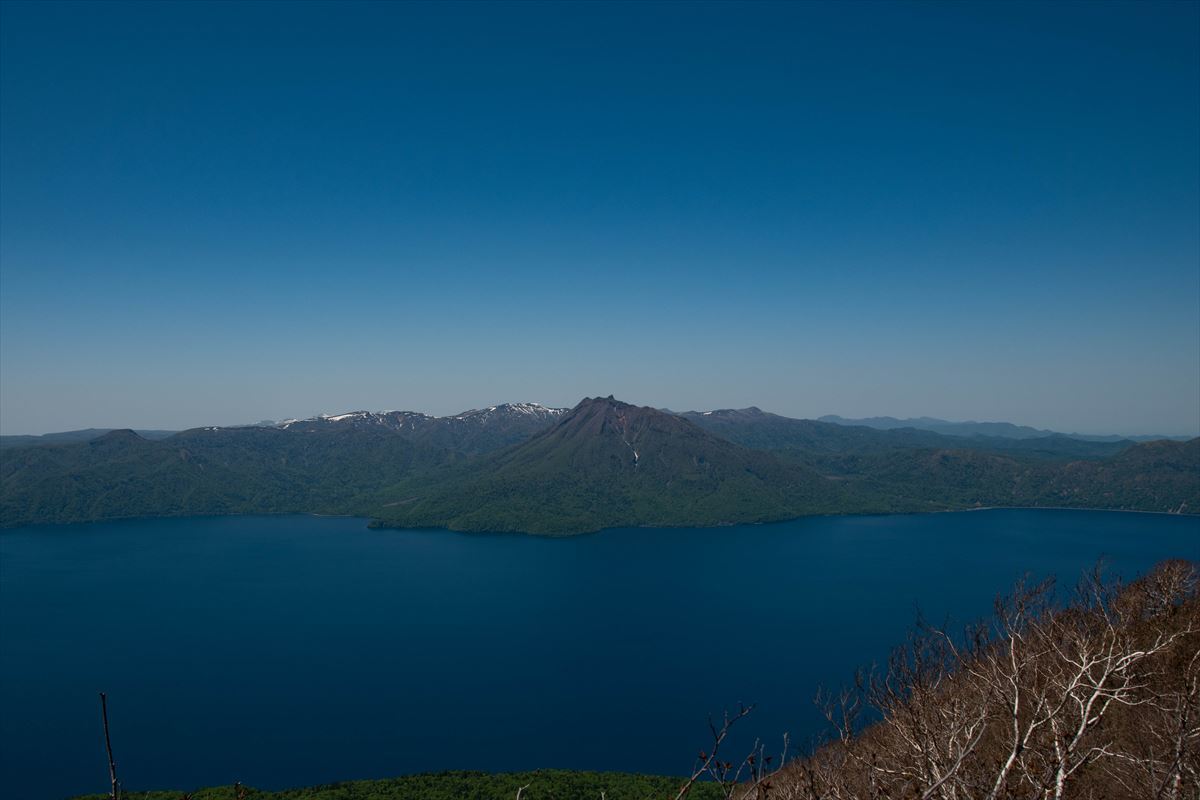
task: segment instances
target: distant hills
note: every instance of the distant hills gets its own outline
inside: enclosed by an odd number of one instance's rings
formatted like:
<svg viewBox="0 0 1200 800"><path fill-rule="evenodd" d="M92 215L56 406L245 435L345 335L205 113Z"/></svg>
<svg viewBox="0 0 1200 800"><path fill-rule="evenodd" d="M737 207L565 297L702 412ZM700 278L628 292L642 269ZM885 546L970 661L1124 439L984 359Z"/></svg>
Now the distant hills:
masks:
<svg viewBox="0 0 1200 800"><path fill-rule="evenodd" d="M565 413L570 409L545 407L537 403L508 403L481 409L475 409L448 416L439 417L413 411L353 412L320 415L303 419L265 420L254 424L227 427L274 427L310 430L341 424L361 428L382 428L411 434L430 443L454 447L477 441L477 434L488 431L484 438L494 435L496 444L512 444ZM1118 436L1055 432L1004 422L955 422L929 417L906 418L880 417L852 419L830 414L815 420L798 420L764 412L756 407L699 412L677 412L659 409L701 423L703 417L718 415L714 421L734 415L761 416L798 422L822 422L848 427L867 427L879 430L898 430L925 431L953 437L983 438L989 447L1004 439L1061 439L1118 444L1168 439L1183 442L1193 437L1157 435ZM88 441L115 430L111 428L90 428L42 435L0 435L0 448ZM147 439L163 439L179 431L136 429L136 433Z"/></svg>
<svg viewBox="0 0 1200 800"><path fill-rule="evenodd" d="M882 428L786 418L754 408L674 413L597 397L566 411L528 403L506 404L440 418L412 412L354 412L258 426L200 428L178 433L110 431L82 440L58 440L0 448L0 524L7 526L145 516L242 513L313 513L362 515L390 527L436 526L462 530L569 534L617 526L718 525L783 519L809 514L928 511L993 506L1065 506L1194 513L1200 508L1200 440L1146 442L1086 440L1067 436L950 435L913 427Z"/></svg>
<svg viewBox="0 0 1200 800"><path fill-rule="evenodd" d="M454 457L450 452L422 448L403 437L345 428L314 433L259 427L192 429L158 441L144 439L132 431L113 431L85 443L0 449L0 524L55 523L146 516L252 513L311 513L344 514L366 513L366 497L417 469L428 469Z"/></svg>
<svg viewBox="0 0 1200 800"><path fill-rule="evenodd" d="M746 446L771 450L788 450L813 453L835 453L897 448L977 449L1001 452L1013 452L1050 458L1110 456L1134 443L1130 440L1102 441L1083 440L1058 434L1027 438L975 435L965 437L909 427L880 428L784 417L751 407L701 412L683 412L680 416L716 433Z"/></svg>
<svg viewBox="0 0 1200 800"><path fill-rule="evenodd" d="M429 444L474 452L514 443L527 437L564 413L566 409L548 408L537 403L514 403L466 411L453 416L437 417L413 411L351 412L334 415L324 414L304 419L288 419L278 423L268 419L252 425L230 426L226 428L275 428L308 431L342 428L389 430ZM80 430L40 435L0 435L0 448L89 441L111 432L110 428L91 428ZM175 435L178 431L156 430L134 430L142 438L156 440Z"/></svg>
<svg viewBox="0 0 1200 800"><path fill-rule="evenodd" d="M1003 422L979 422L973 421L955 422L929 417L899 419L885 416L856 419L848 419L833 414L819 417L819 421L848 426L862 426L885 430L907 428L930 431L950 436L971 437L977 436L1022 439L1053 437L1067 437L1080 440L1102 442L1170 440L1184 441L1192 437L1180 436L1150 435L1118 436L1114 435L1093 435L1074 433L1062 433Z"/></svg>
<svg viewBox="0 0 1200 800"><path fill-rule="evenodd" d="M324 415L302 420L286 420L278 424L280 429L296 431L313 431L346 429L391 431L421 445L447 449L469 454L478 454L521 442L545 428L566 413L567 409L548 408L537 403L510 403L464 412L454 416L436 417L412 411L391 411L376 413L360 411L334 415Z"/></svg>
<svg viewBox="0 0 1200 800"><path fill-rule="evenodd" d="M78 430L37 435L6 435L0 436L0 448L42 445L47 444L59 444L89 441L109 433L114 429L89 428ZM158 430L136 430L137 435L147 439L161 439L175 434L178 431Z"/></svg>
<svg viewBox="0 0 1200 800"><path fill-rule="evenodd" d="M770 452L787 461L801 464L844 484L856 503L876 511L911 511L988 506L1058 506L1196 512L1200 507L1200 438L1184 442L1166 440L1142 443L1084 441L1060 435L1021 439L982 436L958 437L910 428L884 429L787 418L753 408L683 413L683 417L736 443Z"/></svg>

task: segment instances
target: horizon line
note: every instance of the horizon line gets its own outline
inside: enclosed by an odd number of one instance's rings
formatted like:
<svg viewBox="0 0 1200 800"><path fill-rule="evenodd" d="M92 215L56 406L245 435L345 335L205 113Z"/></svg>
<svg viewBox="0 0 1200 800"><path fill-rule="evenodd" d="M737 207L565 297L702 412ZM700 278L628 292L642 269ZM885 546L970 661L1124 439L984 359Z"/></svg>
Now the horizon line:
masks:
<svg viewBox="0 0 1200 800"><path fill-rule="evenodd" d="M586 395L573 406L553 406L534 401L509 401L466 409L455 413L441 415L410 409L369 410L365 408L275 419L264 417L255 422L237 423L220 425L204 424L176 427L144 426L88 426L44 431L40 433L11 433L0 429L0 437L39 437L92 430L111 431L121 430L170 432L174 433L205 428L235 428L277 426L289 422L295 422L357 414L416 414L435 419L449 419L508 406L536 406L553 411L568 411L594 396ZM812 421L842 424L824 419L831 416L859 427L873 427L864 423L869 420L892 420L898 422L926 421L957 425L1011 425L1015 427L1026 428L1049 435L1101 437L1171 439L1200 437L1200 430L1172 433L1093 433L1078 431L1064 431L1000 419L951 419L926 415L914 416L896 416L888 414L875 414L867 416L847 417L834 413L817 416L792 416L762 409L759 405L751 405L739 407L717 407L705 410L697 409L678 411L665 407L641 406L677 415L754 409L787 419ZM614 394L593 397L614 399ZM919 427L914 424L901 427Z"/></svg>

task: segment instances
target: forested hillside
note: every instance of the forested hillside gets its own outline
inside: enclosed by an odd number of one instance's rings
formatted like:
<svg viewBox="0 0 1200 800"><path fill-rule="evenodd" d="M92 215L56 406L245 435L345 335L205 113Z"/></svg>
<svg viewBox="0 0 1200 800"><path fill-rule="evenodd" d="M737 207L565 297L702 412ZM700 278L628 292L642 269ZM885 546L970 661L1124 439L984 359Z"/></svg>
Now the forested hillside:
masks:
<svg viewBox="0 0 1200 800"><path fill-rule="evenodd" d="M1088 442L1062 437L1014 439L963 438L916 430L880 430L781 417L754 409L677 414L626 404L609 397L586 399L568 413L531 404L503 405L442 419L408 412L356 413L264 426L194 429L151 441L131 431L114 431L84 442L0 449L0 524L60 523L141 516L247 513L312 513L361 515L391 526L438 526L464 530L568 534L616 526L695 526L771 521L811 514L909 512L999 506L1061 506L1194 513L1200 508L1200 441Z"/></svg>
<svg viewBox="0 0 1200 800"><path fill-rule="evenodd" d="M410 483L395 493L402 496L375 511L381 525L442 526L459 530L570 533L626 525L707 525L776 520L814 513L832 513L858 507L841 485L799 465L785 463L768 453L738 446L673 415L616 401L611 398L586 399L554 426L525 443L489 456L440 480Z"/></svg>

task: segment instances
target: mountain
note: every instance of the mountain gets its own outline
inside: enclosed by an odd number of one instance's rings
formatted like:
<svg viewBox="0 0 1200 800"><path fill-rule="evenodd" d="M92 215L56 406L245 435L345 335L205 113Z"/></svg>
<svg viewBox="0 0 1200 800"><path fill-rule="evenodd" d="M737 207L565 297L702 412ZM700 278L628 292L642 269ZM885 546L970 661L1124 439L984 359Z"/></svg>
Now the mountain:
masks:
<svg viewBox="0 0 1200 800"><path fill-rule="evenodd" d="M819 421L848 426L859 426L885 430L900 428L908 428L931 431L954 436L1001 436L1009 438L1034 438L1054 435L1053 431L1037 429L1005 422L955 422L929 417L923 417L900 419L886 416L855 419L848 419L833 414L819 417Z"/></svg>
<svg viewBox="0 0 1200 800"><path fill-rule="evenodd" d="M714 433L744 446L781 452L816 466L822 463L828 465L827 456L905 448L966 449L1017 454L1050 459L1101 458L1114 455L1133 443L1127 440L1108 442L1083 441L1060 435L1026 438L975 435L970 437L951 436L917 428L878 428L790 418L751 408L698 412L681 412L680 416Z"/></svg>
<svg viewBox="0 0 1200 800"><path fill-rule="evenodd" d="M366 496L405 477L412 470L426 470L454 459L454 454L417 445L399 436L349 428L306 433L259 427L227 428L192 429L158 441L148 440L129 430L112 431L90 441L49 447L24 447L0 451L0 525L75 522L128 517L242 513L304 513L363 514Z"/></svg>
<svg viewBox="0 0 1200 800"><path fill-rule="evenodd" d="M480 453L502 448L525 439L548 426L565 413L566 409L549 408L536 403L511 403L468 411L452 416L439 417L408 411L367 412L359 411L333 415L321 415L305 419L290 419L277 423L267 419L253 425L230 426L225 429L277 427L286 430L309 431L344 429L349 428L395 432L416 443L468 453ZM38 435L0 435L0 448L72 443L90 441L115 429L90 429ZM137 430L138 435L146 439L159 440L175 435L177 431L153 430Z"/></svg>
<svg viewBox="0 0 1200 800"><path fill-rule="evenodd" d="M1037 495L1038 504L1078 506L1096 508L1118 508L1200 513L1200 437L1186 441L1162 440L1139 443L1106 460L1073 462L1049 477Z"/></svg>
<svg viewBox="0 0 1200 800"><path fill-rule="evenodd" d="M610 527L645 525L677 526L727 524L782 519L812 513L830 513L853 504L838 485L801 466L784 463L772 455L731 443L674 414L620 402L611 397L585 399L550 428L523 443L426 481L400 487L375 511L382 526L440 526L459 530L570 533Z"/></svg>
<svg viewBox="0 0 1200 800"><path fill-rule="evenodd" d="M78 430L37 435L6 435L0 436L0 449L5 448L83 442L93 440L110 432L115 429L90 428ZM162 439L175 434L177 431L157 430L136 430L138 435L146 439Z"/></svg>
<svg viewBox="0 0 1200 800"><path fill-rule="evenodd" d="M1107 458L1063 460L1034 457L1017 452L1008 453L960 448L895 448L851 454L829 462L830 474L836 474L863 500L894 511L1003 506L1096 508L1195 513L1200 509L1200 438L1184 442L1165 441L1134 444Z"/></svg>
<svg viewBox="0 0 1200 800"><path fill-rule="evenodd" d="M1063 506L1168 511L1200 509L1200 438L1188 442L1156 441L1141 443L1083 441L1060 435L1020 439L981 436L957 437L911 428L880 429L782 417L753 408L684 413L680 415L717 434L742 445L770 451L840 481L861 505L883 511L912 511L983 506Z"/></svg>
<svg viewBox="0 0 1200 800"><path fill-rule="evenodd" d="M298 431L313 431L351 428L365 430L390 431L416 443L429 447L443 448L467 454L487 453L517 443L548 427L566 413L566 409L549 408L536 403L512 403L463 412L454 416L436 417L412 411L389 411L377 413L359 411L335 415L324 415L302 420L285 420L277 425L280 429Z"/></svg>
<svg viewBox="0 0 1200 800"><path fill-rule="evenodd" d="M964 437L992 437L1018 439L1033 439L1053 437L1061 437L1084 441L1118 443L1124 441L1153 441L1166 439L1185 441L1191 437L1181 436L1143 435L1125 437L1113 435L1092 435L1073 433L1063 433L1004 422L981 422L971 421L955 422L929 417L900 419L885 416L856 419L848 419L833 414L819 417L819 421L846 426L859 426L885 430L908 428L929 431L949 436Z"/></svg>
<svg viewBox="0 0 1200 800"><path fill-rule="evenodd" d="M994 506L1060 506L1196 513L1200 510L1200 440L1102 443L1053 436L1020 440L997 437L953 437L916 429L881 430L782 417L753 408L676 414L606 398L587 398L569 412L525 403L497 406L442 418L407 412L357 412L261 426L197 428L154 440L127 429L111 431L82 442L0 449L0 526L73 522L126 517L240 513L318 513L369 516L382 525L564 534L633 525L706 525L773 520L817 513L907 512Z"/></svg>

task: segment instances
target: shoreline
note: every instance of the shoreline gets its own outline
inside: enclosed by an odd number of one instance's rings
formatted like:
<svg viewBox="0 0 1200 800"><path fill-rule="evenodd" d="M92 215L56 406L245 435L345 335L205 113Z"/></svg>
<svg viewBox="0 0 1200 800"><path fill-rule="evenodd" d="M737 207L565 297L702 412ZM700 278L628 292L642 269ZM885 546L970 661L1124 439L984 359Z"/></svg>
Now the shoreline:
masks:
<svg viewBox="0 0 1200 800"><path fill-rule="evenodd" d="M725 522L705 525L692 523L643 525L635 524L611 526L591 530L545 533L516 530L464 530L438 525L405 526L389 524L377 517L354 514L342 514L296 511L229 513L202 513L126 516L63 522L33 522L11 525L0 525L0 536L9 531L33 528L60 528L118 522L229 517L268 517L295 516L328 519L361 519L367 528L378 530L429 530L471 535L517 535L544 538L564 538L598 534L610 530L630 529L727 528L746 526L774 525L814 518L912 516L927 514L948 514L990 511L1066 511L1141 514L1200 519L1200 512L1182 512L1094 507L1048 506L999 506L991 505L930 510L828 513L807 514L779 519L738 522Z"/></svg>
<svg viewBox="0 0 1200 800"><path fill-rule="evenodd" d="M1176 511L1156 511L1133 509L1116 509L1097 507L1045 506L982 506L963 509L947 509L943 511L930 513L947 513L996 510L1028 510L1083 511L1113 513L1128 513L1160 515L1178 517L1195 517L1200 518L1200 512L1195 513Z"/></svg>

